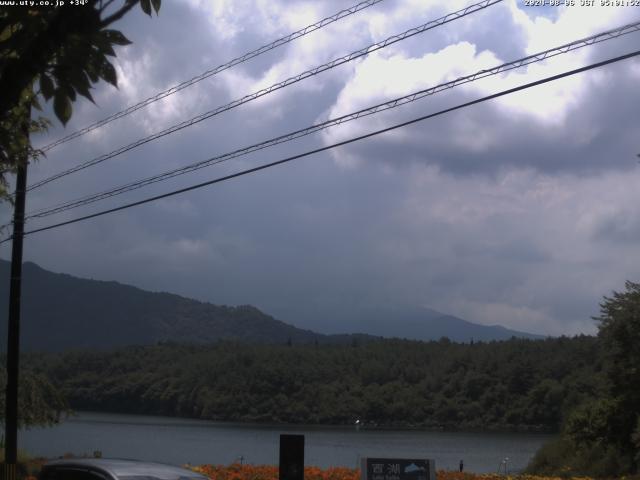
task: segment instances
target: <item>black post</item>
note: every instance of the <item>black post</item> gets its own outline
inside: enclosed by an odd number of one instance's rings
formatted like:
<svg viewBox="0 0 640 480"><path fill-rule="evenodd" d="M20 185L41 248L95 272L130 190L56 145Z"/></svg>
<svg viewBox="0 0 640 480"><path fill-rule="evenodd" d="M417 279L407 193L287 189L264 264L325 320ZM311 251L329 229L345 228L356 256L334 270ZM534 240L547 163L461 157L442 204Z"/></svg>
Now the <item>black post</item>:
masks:
<svg viewBox="0 0 640 480"><path fill-rule="evenodd" d="M13 226L9 311L7 346L7 361L6 366L7 372L5 422L5 462L3 475L6 480L16 479L17 449L18 411L18 385L19 363L20 333L20 312L23 240L27 171L27 158L24 158L17 171Z"/></svg>
<svg viewBox="0 0 640 480"><path fill-rule="evenodd" d="M300 435L280 434L280 441L279 468L279 480L304 480L304 435Z"/></svg>

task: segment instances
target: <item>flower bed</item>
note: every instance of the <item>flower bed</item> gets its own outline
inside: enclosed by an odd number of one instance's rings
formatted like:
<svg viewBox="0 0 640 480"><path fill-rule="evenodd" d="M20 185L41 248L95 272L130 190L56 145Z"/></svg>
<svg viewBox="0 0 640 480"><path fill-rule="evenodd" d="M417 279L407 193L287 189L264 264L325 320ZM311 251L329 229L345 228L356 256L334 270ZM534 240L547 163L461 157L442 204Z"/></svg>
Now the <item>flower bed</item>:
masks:
<svg viewBox="0 0 640 480"><path fill-rule="evenodd" d="M213 480L278 480L278 467L266 465L247 465L234 464L230 465L205 465L190 467L194 470L207 476ZM437 474L437 480L561 480L560 477L542 477L527 475L518 475L480 474L439 470ZM325 469L311 466L305 468L305 480L360 480L360 470L341 467L333 467ZM575 477L570 480L591 480L585 477L580 479Z"/></svg>

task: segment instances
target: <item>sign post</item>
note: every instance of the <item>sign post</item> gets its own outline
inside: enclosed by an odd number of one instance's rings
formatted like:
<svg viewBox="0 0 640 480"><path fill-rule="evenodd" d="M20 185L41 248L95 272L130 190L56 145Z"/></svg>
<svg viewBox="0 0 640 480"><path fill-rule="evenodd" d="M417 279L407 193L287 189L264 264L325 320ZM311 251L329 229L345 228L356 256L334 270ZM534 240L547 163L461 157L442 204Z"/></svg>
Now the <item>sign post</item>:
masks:
<svg viewBox="0 0 640 480"><path fill-rule="evenodd" d="M280 434L280 441L279 470L279 480L304 480L304 435L296 435Z"/></svg>
<svg viewBox="0 0 640 480"><path fill-rule="evenodd" d="M435 460L431 459L411 459L389 458L380 458L366 457L361 459L361 480L436 480L435 471Z"/></svg>

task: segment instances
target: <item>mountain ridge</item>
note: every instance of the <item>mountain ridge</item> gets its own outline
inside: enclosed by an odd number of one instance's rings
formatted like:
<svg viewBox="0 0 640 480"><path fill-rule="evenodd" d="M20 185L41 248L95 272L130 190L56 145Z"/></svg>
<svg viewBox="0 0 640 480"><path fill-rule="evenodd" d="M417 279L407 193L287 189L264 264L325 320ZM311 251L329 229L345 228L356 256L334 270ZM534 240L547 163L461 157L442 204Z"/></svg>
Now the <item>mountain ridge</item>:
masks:
<svg viewBox="0 0 640 480"><path fill-rule="evenodd" d="M127 345L149 345L169 341L183 343L209 343L221 340L230 340L251 343L300 344L366 342L382 337L376 329L362 333L322 334L283 322L251 305L229 306L199 301L168 292L153 292L120 282L79 278L68 274L51 272L32 262L24 262L23 267L21 342L24 350L58 351L69 349L109 349ZM413 329L398 330L394 336L421 340L436 339L445 336L457 341L506 339L512 336L531 338L535 336L498 327L486 327L438 312L447 321L437 324L416 320L419 324ZM10 263L0 259L0 291L8 292ZM462 323L468 327L470 335L447 335L446 327ZM6 313L0 317L0 345L3 349L6 342ZM8 295L0 295L0 311L8 312ZM430 339L424 336L424 329L433 331Z"/></svg>

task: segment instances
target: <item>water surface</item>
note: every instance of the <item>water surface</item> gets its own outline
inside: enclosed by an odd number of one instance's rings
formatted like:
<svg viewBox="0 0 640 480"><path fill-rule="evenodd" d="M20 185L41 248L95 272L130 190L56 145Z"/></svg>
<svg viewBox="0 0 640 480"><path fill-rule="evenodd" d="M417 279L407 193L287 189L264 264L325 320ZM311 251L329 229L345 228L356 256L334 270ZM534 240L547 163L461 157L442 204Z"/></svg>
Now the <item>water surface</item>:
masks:
<svg viewBox="0 0 640 480"><path fill-rule="evenodd" d="M20 433L19 446L32 454L51 458L70 452L77 454L90 454L95 450L100 450L104 457L132 458L176 464L227 464L237 461L254 464L277 464L280 433L305 434L305 464L323 467L336 466L357 467L362 456L434 458L438 469L457 469L462 458L466 470L477 472L495 472L506 457L509 472L523 469L539 447L552 436L548 435L515 433L479 433L389 430L357 430L351 427L275 426L227 423L165 417L82 412L51 428L31 429Z"/></svg>

